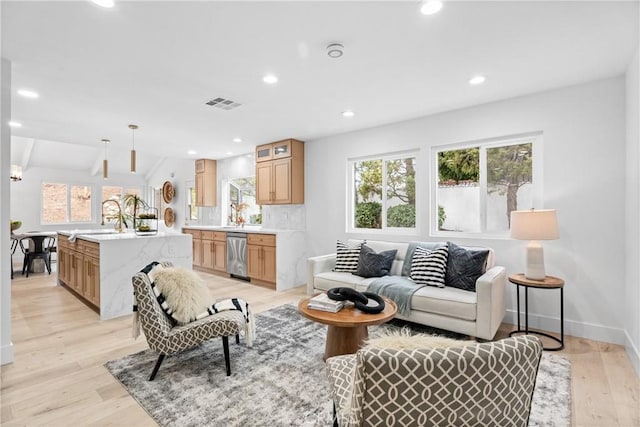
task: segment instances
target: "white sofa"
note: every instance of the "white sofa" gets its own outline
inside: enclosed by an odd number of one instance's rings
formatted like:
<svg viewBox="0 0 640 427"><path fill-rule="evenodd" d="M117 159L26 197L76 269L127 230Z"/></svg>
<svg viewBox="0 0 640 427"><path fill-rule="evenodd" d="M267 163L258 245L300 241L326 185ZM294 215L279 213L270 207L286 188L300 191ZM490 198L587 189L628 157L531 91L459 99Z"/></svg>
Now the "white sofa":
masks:
<svg viewBox="0 0 640 427"><path fill-rule="evenodd" d="M505 315L504 293L506 280L505 267L495 266L493 249L485 248L490 250L486 264L485 273L476 280L476 292L467 291L447 286L443 288L428 286L419 289L412 297L410 316L403 316L398 313L395 317L413 322L447 330L486 340L492 340ZM307 294L311 295L336 287L349 287L361 291L366 291L368 286L375 278L365 278L349 273L332 271L336 261L336 253L308 258ZM378 252L397 249L390 275L401 275L402 270L409 243L402 243L366 240L366 245ZM442 242L423 242L421 246L442 245ZM349 243L362 242L358 240L349 240Z"/></svg>

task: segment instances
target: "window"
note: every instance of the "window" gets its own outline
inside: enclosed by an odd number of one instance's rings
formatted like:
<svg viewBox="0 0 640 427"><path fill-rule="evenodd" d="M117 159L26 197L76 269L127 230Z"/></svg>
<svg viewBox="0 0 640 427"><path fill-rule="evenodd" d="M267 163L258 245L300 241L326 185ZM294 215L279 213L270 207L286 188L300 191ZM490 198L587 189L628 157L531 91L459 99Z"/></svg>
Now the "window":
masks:
<svg viewBox="0 0 640 427"><path fill-rule="evenodd" d="M380 230L409 231L415 231L417 222L416 217L416 153L403 153L360 160L352 160L348 162L349 172L348 176L350 192L350 198L347 229L353 231L365 229L370 230L376 229Z"/></svg>
<svg viewBox="0 0 640 427"><path fill-rule="evenodd" d="M194 221L198 220L198 209L196 205L196 190L194 181L186 181L187 194L186 203L187 203L186 210L186 215L188 220Z"/></svg>
<svg viewBox="0 0 640 427"><path fill-rule="evenodd" d="M140 196L142 191L138 188L128 188L124 189L123 187L115 186L102 186L102 201L103 203L108 200L113 200L118 202L123 210L124 215L129 218L133 216L133 204L124 204L124 197L129 194ZM118 208L112 203L102 206L102 212L99 214L103 216L103 220L108 223L117 221L118 215Z"/></svg>
<svg viewBox="0 0 640 427"><path fill-rule="evenodd" d="M80 223L92 221L92 205L91 201L92 187L84 185L75 185L56 183L42 183L42 214L41 218L42 224L53 224Z"/></svg>
<svg viewBox="0 0 640 427"><path fill-rule="evenodd" d="M244 221L245 224L254 225L262 224L262 207L256 204L256 195L255 176L232 179L228 181L227 225L236 225L236 220ZM234 208L230 208L233 203Z"/></svg>
<svg viewBox="0 0 640 427"><path fill-rule="evenodd" d="M540 174L536 173L539 162L535 160L541 144L539 136L530 136L516 139L505 139L452 147L435 147L433 151L433 164L434 202L431 209L432 215L431 229L436 230L435 234L465 233L469 234L504 235L508 232L511 211L537 207L539 201L540 181Z"/></svg>

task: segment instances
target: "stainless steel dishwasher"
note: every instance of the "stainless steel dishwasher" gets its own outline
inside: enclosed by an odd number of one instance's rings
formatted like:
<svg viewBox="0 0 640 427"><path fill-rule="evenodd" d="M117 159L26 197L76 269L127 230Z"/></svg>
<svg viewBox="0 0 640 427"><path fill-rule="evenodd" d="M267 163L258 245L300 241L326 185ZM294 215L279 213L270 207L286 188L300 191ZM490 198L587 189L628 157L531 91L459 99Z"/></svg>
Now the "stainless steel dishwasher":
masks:
<svg viewBox="0 0 640 427"><path fill-rule="evenodd" d="M248 279L247 274L247 244L246 233L242 232L227 232L227 272L233 277L243 279Z"/></svg>

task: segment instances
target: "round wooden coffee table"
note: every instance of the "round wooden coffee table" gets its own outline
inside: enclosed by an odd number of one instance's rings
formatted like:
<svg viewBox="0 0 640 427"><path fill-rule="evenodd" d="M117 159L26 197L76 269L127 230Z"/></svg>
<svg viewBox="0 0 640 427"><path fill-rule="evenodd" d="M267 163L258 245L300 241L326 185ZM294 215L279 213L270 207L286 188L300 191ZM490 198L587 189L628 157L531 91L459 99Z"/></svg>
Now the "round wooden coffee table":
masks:
<svg viewBox="0 0 640 427"><path fill-rule="evenodd" d="M313 321L328 325L327 336L323 361L333 356L356 353L363 343L368 337L368 330L367 326L381 324L386 322L393 318L397 311L396 303L384 297L385 307L381 313L375 314L370 314L364 313L354 307L343 308L342 310L336 313L332 313L308 308L307 305L310 298L305 298L299 301L298 308L302 315Z"/></svg>

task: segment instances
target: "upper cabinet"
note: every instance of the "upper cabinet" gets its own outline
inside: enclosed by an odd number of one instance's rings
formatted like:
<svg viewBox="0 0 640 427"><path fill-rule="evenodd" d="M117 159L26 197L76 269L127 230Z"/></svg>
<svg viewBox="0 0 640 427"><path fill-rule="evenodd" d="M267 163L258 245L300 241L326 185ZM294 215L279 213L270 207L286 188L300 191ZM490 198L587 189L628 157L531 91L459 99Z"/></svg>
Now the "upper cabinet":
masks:
<svg viewBox="0 0 640 427"><path fill-rule="evenodd" d="M196 195L196 206L216 206L217 198L217 164L216 160L208 159L198 159L195 163L195 167L196 177L195 181Z"/></svg>
<svg viewBox="0 0 640 427"><path fill-rule="evenodd" d="M260 205L279 204L304 204L304 142L293 139L289 139L255 147L256 148L256 203Z"/></svg>

